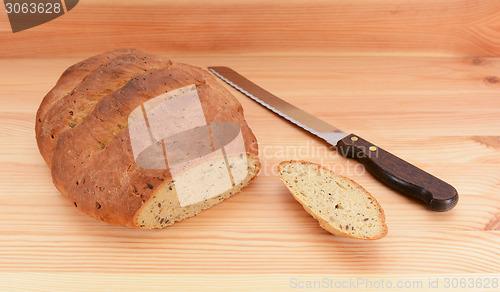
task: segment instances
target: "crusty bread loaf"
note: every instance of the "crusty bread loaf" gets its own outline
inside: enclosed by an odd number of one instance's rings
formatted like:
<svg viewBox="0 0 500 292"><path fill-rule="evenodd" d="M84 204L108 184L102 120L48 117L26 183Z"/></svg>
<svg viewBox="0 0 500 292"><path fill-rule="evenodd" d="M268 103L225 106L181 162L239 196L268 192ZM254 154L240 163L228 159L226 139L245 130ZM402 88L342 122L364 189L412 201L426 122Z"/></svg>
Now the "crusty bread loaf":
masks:
<svg viewBox="0 0 500 292"><path fill-rule="evenodd" d="M309 214L319 221L321 227L334 235L362 239L379 239L387 235L387 229L384 212L374 197L358 184L352 180L337 174L317 164L303 161L285 161L279 164L280 178L295 198Z"/></svg>
<svg viewBox="0 0 500 292"><path fill-rule="evenodd" d="M197 67L174 62L166 58L152 55L132 49L122 49L95 56L72 66L65 71L55 86L42 101L36 117L36 136L39 149L51 171L54 184L79 210L94 218L115 225L124 225L135 228L161 228L191 216L218 203L237 192L254 178L260 168L256 139L243 117L243 110L240 104L210 73ZM181 184L174 179L171 166L172 161L165 158L164 167L149 167L144 162L156 158L139 156L143 161L143 165L138 164L139 157L134 153L129 126L140 127L140 122L131 118L132 113L140 113L150 104L152 114L156 105L150 102L160 98L164 105L170 100L185 98L182 90L188 88L197 96L206 124L204 128L198 125L197 129L212 130L209 142L214 153L225 146L216 144L219 140L213 127L230 127L243 142L242 153L226 151L223 156L212 156L204 160L196 159L177 168L176 175L185 183ZM185 152L199 144L194 138L200 136L190 134L177 155L178 160L193 154ZM232 181L230 187L216 187L226 168ZM181 191L185 193L190 191L197 196L185 198L183 202L178 196ZM201 194L211 188L220 192L215 195ZM168 145L162 140L163 148L170 147L180 141L174 141ZM159 141L153 141L151 150L161 146ZM146 124L149 113L143 113Z"/></svg>

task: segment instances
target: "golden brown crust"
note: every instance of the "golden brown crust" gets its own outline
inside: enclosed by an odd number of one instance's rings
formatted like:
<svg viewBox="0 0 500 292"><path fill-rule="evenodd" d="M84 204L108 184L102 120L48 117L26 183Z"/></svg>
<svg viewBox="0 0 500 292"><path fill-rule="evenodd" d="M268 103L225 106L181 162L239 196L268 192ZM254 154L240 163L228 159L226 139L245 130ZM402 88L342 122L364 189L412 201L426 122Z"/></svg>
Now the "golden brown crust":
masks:
<svg viewBox="0 0 500 292"><path fill-rule="evenodd" d="M37 135L37 142L40 142L39 134L43 133L42 128L45 122L47 113L52 107L52 106L62 98L70 93L87 75L102 65L108 62L118 56L139 51L133 49L122 49L108 52L91 57L72 66L65 70L54 87L44 98L37 112L36 117L35 131ZM40 151L48 166L50 162L47 155L51 153L45 149ZM45 146L44 143L38 143L39 148Z"/></svg>
<svg viewBox="0 0 500 292"><path fill-rule="evenodd" d="M50 103L46 104L42 103L39 112L47 114L40 117L41 125L37 132L37 138L40 151L50 167L52 151L61 133L77 125L83 121L98 102L108 94L118 89L126 84L133 78L138 75L157 68L165 68L171 66L171 61L167 59L135 51L134 53L128 53L117 55L113 54L114 58L109 59L90 72L67 94ZM55 91L59 91L56 84ZM67 80L74 77L69 77L64 79Z"/></svg>
<svg viewBox="0 0 500 292"><path fill-rule="evenodd" d="M53 180L56 187L83 212L97 219L111 224L137 227L133 222L134 216L144 203L152 197L161 185L171 181L171 173L167 170L154 170L141 168L136 165L132 152L127 122L130 112L148 100L168 91L174 90L192 84L196 85L204 113L208 123L212 121L232 122L240 125L247 152L257 156L256 139L243 117L241 106L237 100L206 71L192 66L173 62L165 58L154 56L139 52L120 51L107 54L113 56L83 77L83 71L77 74L80 82L63 97L44 99L39 110L40 125L35 130L40 151L51 168ZM59 83L51 92L67 91L73 81L64 81L64 91L58 88ZM97 62L94 58L89 59L94 65L82 65L78 67L92 68L103 59L99 57ZM60 80L71 78L63 76Z"/></svg>

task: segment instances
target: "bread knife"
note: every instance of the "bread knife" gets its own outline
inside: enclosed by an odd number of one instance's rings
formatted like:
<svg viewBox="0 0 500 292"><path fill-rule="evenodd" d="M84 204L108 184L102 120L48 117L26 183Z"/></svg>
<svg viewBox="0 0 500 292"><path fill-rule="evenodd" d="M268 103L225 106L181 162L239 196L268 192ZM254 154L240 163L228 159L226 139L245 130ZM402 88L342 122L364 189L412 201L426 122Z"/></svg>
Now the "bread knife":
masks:
<svg viewBox="0 0 500 292"><path fill-rule="evenodd" d="M381 148L353 133L348 134L283 100L262 88L228 67L216 66L208 68L211 72L242 93L285 119L324 140L328 143L336 147L338 152L346 158L353 158L362 164L377 179L402 194L423 201L431 210L442 212L450 210L458 203L458 194L455 188L449 184Z"/></svg>

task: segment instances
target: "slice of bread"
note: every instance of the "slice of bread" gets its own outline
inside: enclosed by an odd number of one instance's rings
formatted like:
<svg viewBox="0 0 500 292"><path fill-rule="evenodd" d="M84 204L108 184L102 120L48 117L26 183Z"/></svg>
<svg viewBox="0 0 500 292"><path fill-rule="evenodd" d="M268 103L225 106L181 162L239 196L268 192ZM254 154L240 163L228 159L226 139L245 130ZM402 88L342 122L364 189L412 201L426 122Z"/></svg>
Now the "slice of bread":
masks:
<svg viewBox="0 0 500 292"><path fill-rule="evenodd" d="M281 179L295 198L309 214L319 221L321 227L334 235L338 236L370 240L379 239L387 235L387 229L384 212L376 199L361 186L353 180L337 174L315 163L303 161L284 161L279 164L279 173Z"/></svg>

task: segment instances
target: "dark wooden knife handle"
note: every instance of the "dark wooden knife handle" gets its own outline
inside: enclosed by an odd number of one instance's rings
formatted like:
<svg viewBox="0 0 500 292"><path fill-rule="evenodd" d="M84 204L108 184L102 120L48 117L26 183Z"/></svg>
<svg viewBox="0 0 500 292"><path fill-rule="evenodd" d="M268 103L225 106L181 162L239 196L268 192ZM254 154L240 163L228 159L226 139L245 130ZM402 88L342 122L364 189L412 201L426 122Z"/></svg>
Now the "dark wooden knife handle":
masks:
<svg viewBox="0 0 500 292"><path fill-rule="evenodd" d="M336 146L339 151L344 157L353 158L362 163L371 174L387 185L403 194L420 200L426 203L431 210L443 212L451 209L458 203L458 193L454 187L411 164L367 141L354 134L350 134L338 142Z"/></svg>

